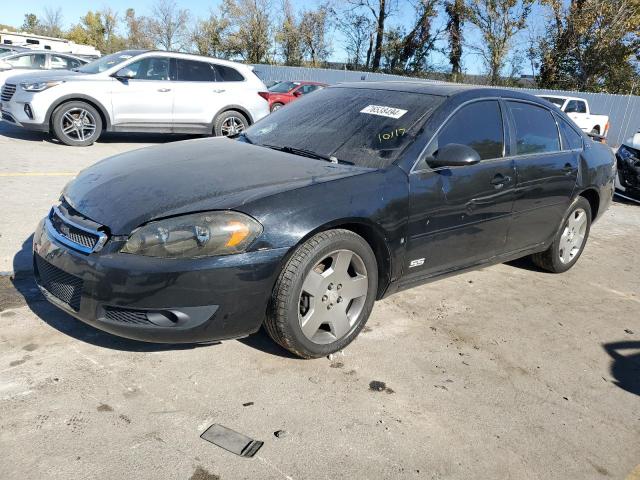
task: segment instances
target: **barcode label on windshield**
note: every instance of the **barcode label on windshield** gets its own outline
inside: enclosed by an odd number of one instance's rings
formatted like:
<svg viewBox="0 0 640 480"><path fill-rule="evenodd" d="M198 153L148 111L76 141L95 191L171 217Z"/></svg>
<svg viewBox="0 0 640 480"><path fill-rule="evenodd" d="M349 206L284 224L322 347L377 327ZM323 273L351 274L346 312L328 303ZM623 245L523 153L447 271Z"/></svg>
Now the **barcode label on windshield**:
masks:
<svg viewBox="0 0 640 480"><path fill-rule="evenodd" d="M369 105L359 112L369 114L381 116L397 119L401 118L408 111L392 107L375 105Z"/></svg>

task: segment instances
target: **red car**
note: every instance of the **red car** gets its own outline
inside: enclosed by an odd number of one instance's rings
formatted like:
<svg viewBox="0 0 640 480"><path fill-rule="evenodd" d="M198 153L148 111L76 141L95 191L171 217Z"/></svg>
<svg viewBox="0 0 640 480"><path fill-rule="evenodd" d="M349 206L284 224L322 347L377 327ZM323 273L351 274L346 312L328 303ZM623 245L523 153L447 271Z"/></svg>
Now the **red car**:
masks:
<svg viewBox="0 0 640 480"><path fill-rule="evenodd" d="M268 96L270 111L272 112L293 101L299 97L329 86L326 84L316 82L296 81L284 81L276 84L269 88L269 96Z"/></svg>

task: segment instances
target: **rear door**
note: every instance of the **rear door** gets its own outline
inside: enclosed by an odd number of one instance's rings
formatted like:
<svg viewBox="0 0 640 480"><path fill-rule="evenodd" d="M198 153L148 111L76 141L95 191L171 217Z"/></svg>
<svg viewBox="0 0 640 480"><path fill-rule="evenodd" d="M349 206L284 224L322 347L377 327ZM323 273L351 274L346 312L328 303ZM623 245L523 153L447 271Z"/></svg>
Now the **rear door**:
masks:
<svg viewBox="0 0 640 480"><path fill-rule="evenodd" d="M127 72L131 75L129 79L115 79L111 82L112 88L112 100L113 126L125 126L129 129L138 130L170 129L173 122L173 110L174 86L170 74L170 58L161 56L156 57L150 56L141 59L132 63L120 70L120 72Z"/></svg>
<svg viewBox="0 0 640 480"><path fill-rule="evenodd" d="M410 175L410 203L409 234L404 282L409 283L417 282L423 278L470 266L499 255L504 252L514 198L515 172L513 159L505 157L505 141L508 137L503 120L502 107L498 100L490 99L473 102L460 108L444 125L431 141L424 154ZM459 167L429 168L428 159L447 144L461 144L474 148L482 160L478 164Z"/></svg>
<svg viewBox="0 0 640 480"><path fill-rule="evenodd" d="M174 112L175 130L185 129L189 130L196 129L208 129L216 113L225 106L225 87L216 81L216 69L213 63L194 60L176 59L176 76L175 87Z"/></svg>
<svg viewBox="0 0 640 480"><path fill-rule="evenodd" d="M572 149L568 143L563 147L556 118L562 120L545 107L524 101L508 100L507 104L511 120L513 141L512 146L517 175L516 192L514 207L513 223L509 233L508 250L513 252L530 248L548 240L558 227L567 209L576 183L579 157L582 143ZM573 126L565 125L572 131Z"/></svg>

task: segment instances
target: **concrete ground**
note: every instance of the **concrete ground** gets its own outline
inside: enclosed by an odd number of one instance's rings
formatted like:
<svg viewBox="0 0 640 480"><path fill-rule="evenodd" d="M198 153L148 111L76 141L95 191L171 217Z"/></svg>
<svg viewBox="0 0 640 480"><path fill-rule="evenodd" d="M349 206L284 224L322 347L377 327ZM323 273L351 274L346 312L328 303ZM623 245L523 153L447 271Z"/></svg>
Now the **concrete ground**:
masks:
<svg viewBox="0 0 640 480"><path fill-rule="evenodd" d="M246 339L202 347L151 345L120 339L80 323L43 301L29 273L29 238L34 227L76 172L109 155L168 139L150 136L112 136L89 148L66 148L43 137L0 124L0 272L0 343L0 479L232 479L417 478L440 479L640 479L640 252L639 248L640 206L617 202L594 227L586 251L574 269L562 275L543 274L526 261L492 267L410 290L378 303L364 332L345 352L332 359L305 361L290 357L262 332ZM253 459L240 458L198 438L214 422L266 442Z"/></svg>

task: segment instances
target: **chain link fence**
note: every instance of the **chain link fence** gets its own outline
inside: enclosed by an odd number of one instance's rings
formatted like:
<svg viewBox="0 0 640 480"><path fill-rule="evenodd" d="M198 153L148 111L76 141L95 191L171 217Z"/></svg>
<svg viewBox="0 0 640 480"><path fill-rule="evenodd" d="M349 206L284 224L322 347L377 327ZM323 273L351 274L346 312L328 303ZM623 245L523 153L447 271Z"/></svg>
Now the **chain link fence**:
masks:
<svg viewBox="0 0 640 480"><path fill-rule="evenodd" d="M555 90L523 89L518 89L535 95L548 94L579 97L588 100L592 114L609 115L610 127L608 135L608 143L615 147L640 130L640 97L633 95L621 95ZM313 81L331 84L343 82L404 80L415 80L432 83L443 83L439 81L379 73L300 67L292 67L269 65L253 65L257 73L264 82L277 81Z"/></svg>

